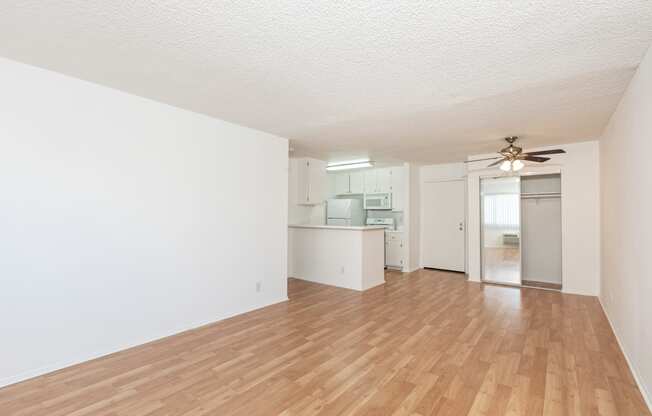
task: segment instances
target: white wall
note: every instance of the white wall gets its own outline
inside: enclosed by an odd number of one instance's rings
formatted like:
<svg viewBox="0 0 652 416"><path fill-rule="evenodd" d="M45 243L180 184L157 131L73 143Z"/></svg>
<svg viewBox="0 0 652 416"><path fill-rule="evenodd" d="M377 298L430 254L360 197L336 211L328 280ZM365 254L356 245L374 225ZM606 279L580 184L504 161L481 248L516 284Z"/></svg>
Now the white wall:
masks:
<svg viewBox="0 0 652 416"><path fill-rule="evenodd" d="M407 185L405 219L407 234L406 238L407 244L406 256L407 264L405 271L410 272L416 270L421 267L420 258L420 212L421 208L420 171L420 167L412 164L406 164Z"/></svg>
<svg viewBox="0 0 652 416"><path fill-rule="evenodd" d="M528 164L520 174L539 173L561 173L562 201L562 260L563 292L597 296L600 290L600 248L599 147L597 141L590 141L563 145L528 149L532 151L562 148L566 150L566 154L552 155L550 161L538 166ZM480 281L481 266L480 257L480 210L479 187L480 177L496 175L500 174L499 169L485 169L487 161L469 164L467 188L468 192L468 219L467 223L468 259L468 268L469 280ZM487 155L478 155L471 158L489 157Z"/></svg>
<svg viewBox="0 0 652 416"><path fill-rule="evenodd" d="M452 180L464 178L466 177L466 167L464 163L450 163L448 164L442 164L423 166L420 169L420 178L422 183L424 182L448 180Z"/></svg>
<svg viewBox="0 0 652 416"><path fill-rule="evenodd" d="M0 329L0 386L286 299L287 199L287 140L23 64L0 59ZM262 282L262 292L256 293L256 282Z"/></svg>
<svg viewBox="0 0 652 416"><path fill-rule="evenodd" d="M652 348L652 227L652 164L649 159L652 152L652 51L648 52L631 82L617 110L612 117L600 141L601 166L602 226L602 285L601 300L618 338L642 390L647 395L648 405L652 407L652 360L649 355Z"/></svg>

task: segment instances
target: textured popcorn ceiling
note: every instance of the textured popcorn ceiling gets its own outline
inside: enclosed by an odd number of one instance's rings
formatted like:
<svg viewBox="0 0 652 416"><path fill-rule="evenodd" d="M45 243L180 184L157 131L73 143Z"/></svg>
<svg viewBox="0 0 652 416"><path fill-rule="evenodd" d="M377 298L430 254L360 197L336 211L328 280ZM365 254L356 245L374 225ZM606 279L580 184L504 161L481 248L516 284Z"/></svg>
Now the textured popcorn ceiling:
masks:
<svg viewBox="0 0 652 416"><path fill-rule="evenodd" d="M0 1L0 55L290 138L297 155L306 154L336 160L368 155L377 160L403 160L425 162L461 160L465 155L497 149L503 135L521 135L526 146L562 143L598 137L652 39L652 0L410 1L239 1L4 0Z"/></svg>

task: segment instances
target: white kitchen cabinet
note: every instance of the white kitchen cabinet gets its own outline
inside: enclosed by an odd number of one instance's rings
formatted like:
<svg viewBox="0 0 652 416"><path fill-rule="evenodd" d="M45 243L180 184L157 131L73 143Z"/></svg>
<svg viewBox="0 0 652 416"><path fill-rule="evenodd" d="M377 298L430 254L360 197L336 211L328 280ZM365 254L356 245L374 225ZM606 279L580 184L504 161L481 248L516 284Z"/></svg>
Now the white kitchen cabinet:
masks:
<svg viewBox="0 0 652 416"><path fill-rule="evenodd" d="M346 194L350 193L350 178L348 173L340 173L335 175L335 187L336 195Z"/></svg>
<svg viewBox="0 0 652 416"><path fill-rule="evenodd" d="M396 268L402 268L404 264L404 252L403 233L391 232L387 232L386 235L386 245L385 243L386 250L385 254L386 260L385 262L387 267Z"/></svg>
<svg viewBox="0 0 652 416"><path fill-rule="evenodd" d="M393 184L392 180L393 170L397 168L379 168L365 171L364 176L364 193L391 193Z"/></svg>
<svg viewBox="0 0 652 416"><path fill-rule="evenodd" d="M351 172L349 173L345 173L329 174L330 188L332 195L337 195L360 194L364 193L364 172Z"/></svg>
<svg viewBox="0 0 652 416"><path fill-rule="evenodd" d="M376 169L376 192L384 193L388 193L392 192L392 176L393 168L383 168L381 169Z"/></svg>
<svg viewBox="0 0 652 416"><path fill-rule="evenodd" d="M391 180L392 168L380 168L378 169L373 169L365 172L364 181L364 187L365 193L387 193L391 192Z"/></svg>
<svg viewBox="0 0 652 416"><path fill-rule="evenodd" d="M378 171L375 169L364 171L364 193L373 193L377 192L377 172Z"/></svg>
<svg viewBox="0 0 652 416"><path fill-rule="evenodd" d="M405 169L402 165L396 167L384 168L368 170L364 172L364 184L363 188L365 193L392 193L392 211L403 211L405 207ZM350 182L353 183L352 177Z"/></svg>
<svg viewBox="0 0 652 416"><path fill-rule="evenodd" d="M360 194L364 193L364 173L359 171L349 173L349 181L350 193L355 194Z"/></svg>
<svg viewBox="0 0 652 416"><path fill-rule="evenodd" d="M322 203L326 198L327 187L326 162L315 159L307 158L298 159L297 166L298 171L297 174L298 178L297 183L297 204L304 205L314 205Z"/></svg>

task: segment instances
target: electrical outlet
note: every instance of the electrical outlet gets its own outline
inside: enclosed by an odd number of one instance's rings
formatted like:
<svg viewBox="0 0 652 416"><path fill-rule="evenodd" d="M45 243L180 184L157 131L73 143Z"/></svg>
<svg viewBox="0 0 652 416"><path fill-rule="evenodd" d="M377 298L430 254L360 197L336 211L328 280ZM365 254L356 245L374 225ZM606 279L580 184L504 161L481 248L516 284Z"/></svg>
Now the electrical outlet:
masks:
<svg viewBox="0 0 652 416"><path fill-rule="evenodd" d="M256 283L256 292L260 292L262 287L262 283L263 282L259 281L257 282Z"/></svg>

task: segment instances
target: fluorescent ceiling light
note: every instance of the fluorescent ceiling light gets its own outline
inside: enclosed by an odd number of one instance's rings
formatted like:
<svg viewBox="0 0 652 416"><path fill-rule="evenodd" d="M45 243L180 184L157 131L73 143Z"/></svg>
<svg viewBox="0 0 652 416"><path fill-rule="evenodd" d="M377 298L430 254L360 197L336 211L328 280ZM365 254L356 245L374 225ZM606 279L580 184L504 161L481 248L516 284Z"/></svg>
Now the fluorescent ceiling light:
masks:
<svg viewBox="0 0 652 416"><path fill-rule="evenodd" d="M355 160L357 161L352 161L333 164L328 165L326 168L327 171L334 171L354 169L364 168L373 166L373 162L366 160Z"/></svg>

